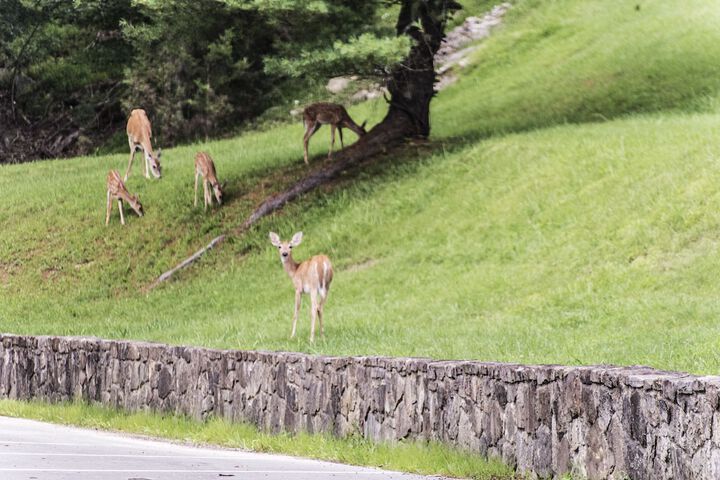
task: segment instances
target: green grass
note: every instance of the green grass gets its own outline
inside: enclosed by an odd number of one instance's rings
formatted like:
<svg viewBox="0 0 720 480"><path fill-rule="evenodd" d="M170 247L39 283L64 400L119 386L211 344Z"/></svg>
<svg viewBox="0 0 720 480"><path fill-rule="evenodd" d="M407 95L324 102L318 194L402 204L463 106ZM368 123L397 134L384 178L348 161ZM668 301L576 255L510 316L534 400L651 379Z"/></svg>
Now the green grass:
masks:
<svg viewBox="0 0 720 480"><path fill-rule="evenodd" d="M386 443L373 443L360 438L337 439L328 435L290 434L275 435L261 432L249 425L225 422L219 419L211 419L205 422L194 421L183 417L165 416L143 412L130 413L78 403L50 405L38 402L29 403L4 400L0 400L0 415L27 418L81 427L116 431L145 436L157 437L185 443L218 445L224 447L270 453L281 453L329 461L423 474L432 474L481 480L509 480L516 478L511 470L496 460L488 461L477 456L435 443L405 442L392 444Z"/></svg>
<svg viewBox="0 0 720 480"><path fill-rule="evenodd" d="M0 330L20 333L90 335L231 348L287 350L335 354L404 355L537 363L638 363L699 373L718 372L718 237L718 116L713 105L720 89L718 11L701 1L639 2L639 12L626 2L563 0L544 2L528 0L515 5L504 26L477 52L474 62L457 85L441 93L433 103L433 145L399 153L328 190L304 198L213 253L174 282L146 295L141 288L220 232L238 225L264 195L277 191L304 173L299 122L226 140L165 151L163 180L144 181L137 163L128 188L139 193L148 213L142 220L130 214L127 227L120 227L116 210L109 228L104 226L104 180L108 169L126 167L125 154L0 167ZM327 338L310 345L308 311L304 304L297 340L288 340L293 291L266 236L271 229L286 237L302 229L306 239L295 255L301 259L321 251L329 255L337 269L326 311ZM202 147L215 157L221 178L228 181L228 204L207 213L192 208L192 155ZM386 108L381 101L354 107L352 116L377 122ZM321 129L310 144L318 162L327 147L329 132Z"/></svg>

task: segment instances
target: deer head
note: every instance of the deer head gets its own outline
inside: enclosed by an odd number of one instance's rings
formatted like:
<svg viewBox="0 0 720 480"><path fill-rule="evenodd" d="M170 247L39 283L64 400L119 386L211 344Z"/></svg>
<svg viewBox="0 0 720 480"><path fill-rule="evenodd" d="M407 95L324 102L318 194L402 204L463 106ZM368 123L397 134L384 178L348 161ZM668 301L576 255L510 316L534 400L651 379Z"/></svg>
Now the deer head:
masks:
<svg viewBox="0 0 720 480"><path fill-rule="evenodd" d="M272 245L278 248L281 260L284 264L290 257L292 252L291 252L293 247L297 247L302 242L303 234L302 232L295 233L290 241L286 242L281 241L281 240L277 233L273 232L270 232L269 237Z"/></svg>
<svg viewBox="0 0 720 480"><path fill-rule="evenodd" d="M161 171L160 158L163 152L159 149L157 154L155 157L152 153L145 151L146 159L150 165L153 176L157 178L161 178Z"/></svg>
<svg viewBox="0 0 720 480"><path fill-rule="evenodd" d="M136 213L139 217L145 216L144 215L144 210L142 204L141 204L139 199L139 195L135 195L131 196L129 200L129 203L131 207Z"/></svg>
<svg viewBox="0 0 720 480"><path fill-rule="evenodd" d="M225 181L222 185L216 181L212 184L213 191L216 199L219 205L222 205L223 193L224 188L225 188L226 183Z"/></svg>

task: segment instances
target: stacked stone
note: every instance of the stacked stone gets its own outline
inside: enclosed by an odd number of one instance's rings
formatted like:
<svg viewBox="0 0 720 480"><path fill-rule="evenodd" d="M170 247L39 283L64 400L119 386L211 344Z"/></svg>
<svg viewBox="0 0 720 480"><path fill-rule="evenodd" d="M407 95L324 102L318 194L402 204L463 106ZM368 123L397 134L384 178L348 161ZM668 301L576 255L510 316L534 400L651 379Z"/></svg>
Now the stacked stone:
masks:
<svg viewBox="0 0 720 480"><path fill-rule="evenodd" d="M40 399L52 402L80 400L133 411L146 410L186 415L199 419L215 416L238 422L250 422L268 431L329 432L339 436L358 434L378 442L410 439L435 440L499 458L523 471L549 478L569 471L589 478L676 479L720 479L720 415L718 411L720 377L699 377L638 367L591 367L527 366L510 364L379 357L328 357L282 352L227 351L91 338L1 336L0 341L0 397L24 400Z"/></svg>

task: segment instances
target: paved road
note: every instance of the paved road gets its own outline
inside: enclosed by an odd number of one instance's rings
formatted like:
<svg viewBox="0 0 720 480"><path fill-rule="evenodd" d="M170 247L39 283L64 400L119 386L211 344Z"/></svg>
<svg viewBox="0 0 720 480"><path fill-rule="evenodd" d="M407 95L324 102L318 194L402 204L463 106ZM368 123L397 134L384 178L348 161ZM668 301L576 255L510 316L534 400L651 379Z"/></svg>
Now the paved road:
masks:
<svg viewBox="0 0 720 480"><path fill-rule="evenodd" d="M22 419L0 417L0 480L203 480L207 479L320 480L378 480L382 479L403 480L429 480L423 477L276 455L260 454L241 451L194 447L135 438L112 433L66 427Z"/></svg>

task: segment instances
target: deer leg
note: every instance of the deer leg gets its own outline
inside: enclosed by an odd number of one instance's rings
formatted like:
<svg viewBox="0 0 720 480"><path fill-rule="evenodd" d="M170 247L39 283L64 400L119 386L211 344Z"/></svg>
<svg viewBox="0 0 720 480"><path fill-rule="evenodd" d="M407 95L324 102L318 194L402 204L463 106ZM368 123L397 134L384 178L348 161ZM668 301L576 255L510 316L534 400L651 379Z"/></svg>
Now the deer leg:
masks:
<svg viewBox="0 0 720 480"><path fill-rule="evenodd" d="M340 126L338 126L338 130L339 136L341 143L341 148L344 148L343 137L342 127Z"/></svg>
<svg viewBox="0 0 720 480"><path fill-rule="evenodd" d="M198 185L199 173L196 169L195 175L195 179L194 196L194 207L197 207L197 195Z"/></svg>
<svg viewBox="0 0 720 480"><path fill-rule="evenodd" d="M310 138L314 135L321 126L321 124L317 121L312 124L306 123L306 130L304 138L304 155L305 163L308 164L308 147Z"/></svg>
<svg viewBox="0 0 720 480"><path fill-rule="evenodd" d="M336 127L334 124L330 124L331 130L331 140L330 149L328 155L328 159L332 158L333 149L335 141L335 133Z"/></svg>
<svg viewBox="0 0 720 480"><path fill-rule="evenodd" d="M123 181L123 182L127 182L128 177L129 175L136 151L136 149L132 142L130 142L130 147L131 151L129 161L128 167L124 176Z"/></svg>
<svg viewBox="0 0 720 480"><path fill-rule="evenodd" d="M118 207L120 212L121 222L122 225L125 225L123 210L123 203L122 199L118 199Z"/></svg>
<svg viewBox="0 0 720 480"><path fill-rule="evenodd" d="M145 151L143 149L143 154L145 161L145 177L148 179L150 179L150 174L149 169L150 165L150 161Z"/></svg>
<svg viewBox="0 0 720 480"><path fill-rule="evenodd" d="M305 131L303 139L304 153L304 162L309 165L308 158L308 152L309 138L313 135L314 131L314 126L307 122L305 124Z"/></svg>
<svg viewBox="0 0 720 480"><path fill-rule="evenodd" d="M292 332L290 338L294 338L296 333L296 326L299 312L301 305L301 301L302 291L296 290L295 299L295 306L293 320Z"/></svg>
<svg viewBox="0 0 720 480"><path fill-rule="evenodd" d="M314 289L310 291L311 301L311 332L310 339L311 343L314 343L315 330L315 326L317 317L317 310L318 306L317 299L317 293Z"/></svg>
<svg viewBox="0 0 720 480"><path fill-rule="evenodd" d="M324 337L323 311L324 306L325 298L325 297L320 296L322 297L319 299L317 311L318 315L320 334L321 337Z"/></svg>
<svg viewBox="0 0 720 480"><path fill-rule="evenodd" d="M204 203L204 209L207 210L208 204L208 182L206 178L204 178L203 183Z"/></svg>
<svg viewBox="0 0 720 480"><path fill-rule="evenodd" d="M112 202L110 191L108 189L107 193L106 212L106 223L105 221L106 226L109 225L110 215L111 214Z"/></svg>
<svg viewBox="0 0 720 480"><path fill-rule="evenodd" d="M305 131L303 137L304 162L309 165L308 158L308 150L309 136L308 134L310 130L308 123L306 121L305 126Z"/></svg>

